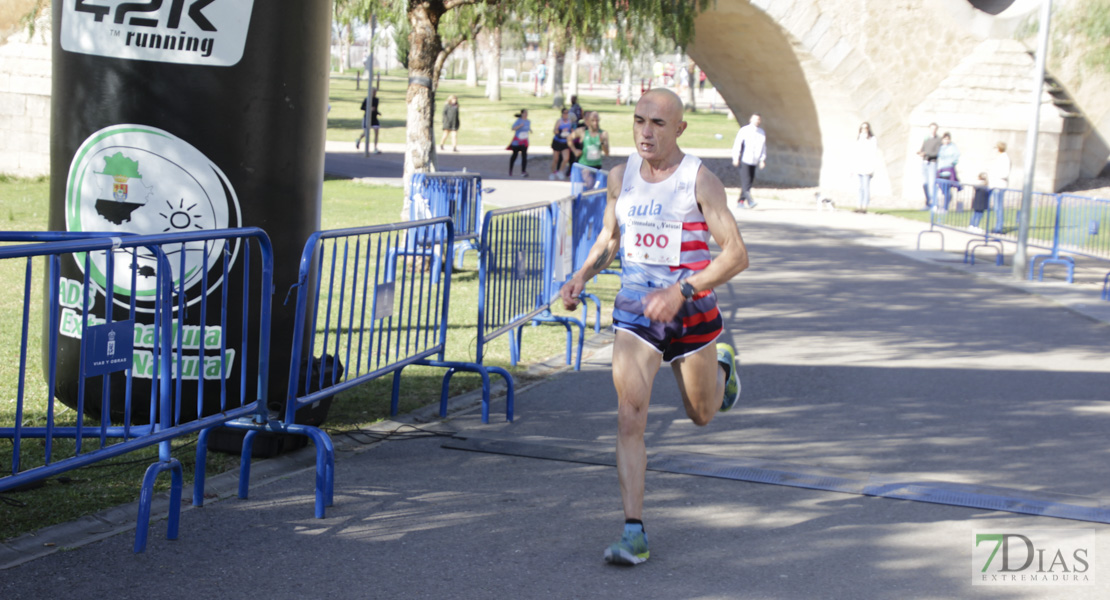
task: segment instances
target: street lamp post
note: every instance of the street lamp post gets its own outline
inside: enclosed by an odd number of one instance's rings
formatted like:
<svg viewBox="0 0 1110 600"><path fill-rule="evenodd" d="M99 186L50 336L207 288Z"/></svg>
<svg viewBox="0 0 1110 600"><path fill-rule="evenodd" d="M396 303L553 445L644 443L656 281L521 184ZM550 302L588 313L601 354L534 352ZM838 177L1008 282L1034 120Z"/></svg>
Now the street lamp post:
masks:
<svg viewBox="0 0 1110 600"><path fill-rule="evenodd" d="M368 157L370 150L370 139L369 130L372 119L373 104L372 100L374 83L373 62L373 52L376 23L376 16L371 14L370 25L370 35L368 45L368 50L365 64L367 76L367 93L366 104L367 110L364 114L363 125L364 129L363 133L366 143L364 146L364 157Z"/></svg>
<svg viewBox="0 0 1110 600"><path fill-rule="evenodd" d="M1032 118L1027 132L1024 159L1024 177L1017 244L1013 261L1012 274L1014 278L1025 278L1028 266L1027 248L1030 225L1033 185L1036 162L1041 102L1043 93L1045 69L1049 40L1051 9L1051 0L1043 0L1039 23L1038 47L1035 59L1034 80L1032 102Z"/></svg>

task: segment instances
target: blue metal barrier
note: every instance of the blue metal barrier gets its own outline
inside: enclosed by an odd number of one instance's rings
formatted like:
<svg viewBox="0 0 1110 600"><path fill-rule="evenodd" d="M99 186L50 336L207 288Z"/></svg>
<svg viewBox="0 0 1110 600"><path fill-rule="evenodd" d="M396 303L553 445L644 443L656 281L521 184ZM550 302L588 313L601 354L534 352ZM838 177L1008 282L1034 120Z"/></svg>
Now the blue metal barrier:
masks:
<svg viewBox="0 0 1110 600"><path fill-rule="evenodd" d="M239 495L246 498L250 466L250 440L262 430L309 436L316 448L315 516L322 519L333 500L334 478L334 450L329 434L316 427L296 423L296 412L326 398L388 374L393 373L391 412L397 414L402 370L412 364L447 368L442 385L441 411L445 413L451 375L459 371L476 372L482 377L483 418L487 423L491 390L490 373L500 374L508 383L508 419L512 418L513 386L509 373L501 368L445 360L451 278L450 249L454 243L453 222L448 216L429 220L317 232L307 240L299 266L290 369L284 413L264 422L248 419L228 424L232 428L246 430ZM427 248L436 247L447 276L433 279L425 269L427 258L396 251L411 243Z"/></svg>
<svg viewBox="0 0 1110 600"><path fill-rule="evenodd" d="M572 229L573 271L580 269L584 266L594 242L603 225L608 183L608 171L592 168L575 163L572 167L571 179L574 202L572 211L573 219ZM583 293L581 298L593 301L596 310L595 331L600 331L601 311L601 301L593 294ZM602 274L620 275L620 257L618 253L610 267L602 271ZM588 305L583 303L583 323L588 321Z"/></svg>
<svg viewBox="0 0 1110 600"><path fill-rule="evenodd" d="M1066 280L1070 283L1074 280L1075 259L1061 252L1101 259L1110 259L1110 234L1106 231L1110 223L1110 201L1075 195L1034 192L1032 197L1027 244L1031 247L1047 248L1051 253L1032 256L1029 262L1028 278L1032 280L1039 264L1039 278L1043 280L1045 265L1063 265L1067 270ZM1016 242L1021 215L1022 191L1010 189L992 189L989 208L985 211L984 229L971 228L967 209L971 205L967 193L971 186L964 185L961 191L956 184L938 179L938 204L944 205L944 198L950 198L949 210L933 210L929 229L918 234L918 250L923 235L933 233L941 235L941 247L943 251L943 236L936 228L944 228L968 232L977 235L965 246L964 261L974 264L976 248L991 248L996 254L996 264L1002 265L1002 242Z"/></svg>
<svg viewBox="0 0 1110 600"><path fill-rule="evenodd" d="M476 362L482 364L486 343L507 332L515 332L510 338L511 363L515 365L519 357L523 325L532 322L550 322L563 324L567 331L566 362L571 365L573 354L572 324L579 326L578 354L575 369L580 369L585 325L576 319L552 315L548 306L559 290L552 290L552 263L554 255L554 207L552 203L540 202L512 208L500 209L486 213L481 236L479 270L478 329Z"/></svg>
<svg viewBox="0 0 1110 600"><path fill-rule="evenodd" d="M167 538L177 539L183 467L171 454L170 440L181 435L205 431L229 420L263 413L269 355L270 294L272 290L272 253L268 237L256 227L188 233L138 236L57 232L1 233L0 241L32 241L36 243L0 247L0 259L24 260L23 313L20 331L15 414L12 423L0 422L0 437L12 440L11 473L0 478L0 491L8 491L142 448L158 445L159 460L148 468L142 482L134 551L145 550L155 480L160 472L171 472L170 509ZM76 412L58 410L54 398L67 373L58 373L59 340L63 337L80 340ZM33 257L46 258L47 324L43 341L29 334L29 314L32 309ZM28 393L28 357L41 353L45 360L45 397L37 398ZM228 311L242 309L243 333L239 346L228 347ZM182 381L195 378L197 419L182 420L182 408L187 400ZM218 414L203 414L204 388L213 383L220 391ZM45 404L45 425L24 423L29 402ZM242 272L241 307L230 306L228 289L234 285L232 268ZM61 276L63 261L74 261L83 277L80 281ZM149 400L132 396L138 382L149 379ZM253 344L247 336L247 323L255 316L259 335ZM187 255L209 267L187 274ZM250 310L250 288L261 290L256 313ZM113 400L123 397L123 410L115 413ZM197 464L197 481L203 481L203 462ZM257 373L257 380L248 385L247 370ZM251 241L257 246L259 257L251 259ZM209 309L216 312L217 326L208 319ZM238 394L227 386L239 380ZM32 439L42 439L42 445L24 443ZM4 340L14 346L18 340Z"/></svg>
<svg viewBox="0 0 1110 600"><path fill-rule="evenodd" d="M1069 194L1060 194L1059 209L1061 213L1059 239L1059 249L1069 253L1101 259L1110 259L1110 200L1086 197Z"/></svg>
<svg viewBox="0 0 1110 600"><path fill-rule="evenodd" d="M571 174L570 178L571 186L571 195L577 197L586 192L606 189L608 184L608 171L583 165L579 163L573 163L571 169Z"/></svg>
<svg viewBox="0 0 1110 600"><path fill-rule="evenodd" d="M418 220L439 217L449 217L453 220L455 235L454 257L456 268L461 268L464 254L468 250L476 250L482 221L482 181L480 173L460 172L442 172L438 173L413 173L410 189L410 209L406 220Z"/></svg>

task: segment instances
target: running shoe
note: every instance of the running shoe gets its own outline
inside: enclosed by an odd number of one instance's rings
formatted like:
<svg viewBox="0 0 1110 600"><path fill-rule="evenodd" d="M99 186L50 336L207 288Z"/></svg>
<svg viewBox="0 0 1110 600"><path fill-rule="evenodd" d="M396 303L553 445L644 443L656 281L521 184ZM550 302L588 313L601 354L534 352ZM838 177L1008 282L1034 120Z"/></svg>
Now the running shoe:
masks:
<svg viewBox="0 0 1110 600"><path fill-rule="evenodd" d="M720 411L725 412L729 410L735 405L739 398L741 390L741 384L738 372L738 359L736 359L735 351L730 345L723 343L717 343L717 352L718 362L726 369L726 379L723 400Z"/></svg>
<svg viewBox="0 0 1110 600"><path fill-rule="evenodd" d="M647 534L643 530L631 531L626 528L620 541L609 546L605 551L603 557L607 563L619 565L636 565L646 561L650 555Z"/></svg>

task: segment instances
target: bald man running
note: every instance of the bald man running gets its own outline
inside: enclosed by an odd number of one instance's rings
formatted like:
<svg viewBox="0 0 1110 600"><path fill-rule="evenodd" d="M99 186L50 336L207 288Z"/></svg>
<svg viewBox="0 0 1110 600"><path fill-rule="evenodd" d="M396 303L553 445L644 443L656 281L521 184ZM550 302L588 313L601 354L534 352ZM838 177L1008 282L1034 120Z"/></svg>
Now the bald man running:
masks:
<svg viewBox="0 0 1110 600"><path fill-rule="evenodd" d="M614 303L613 378L618 398L618 433L616 455L625 522L622 539L606 548L603 559L614 564L636 565L648 559L649 551L642 515L647 458L644 436L653 381L663 361L670 361L687 414L696 425L707 425L719 410L728 411L741 394L734 350L725 343L714 344L724 328L713 289L729 280L749 266L746 248L727 203L723 184L697 158L683 153L676 142L686 128L681 100L672 92L662 88L649 91L637 103L634 115L634 138L637 152L610 173L603 227L584 266L560 289L564 307L574 310L588 280L600 273L622 251L621 289ZM716 259L711 256L708 244L710 237L722 248Z"/></svg>

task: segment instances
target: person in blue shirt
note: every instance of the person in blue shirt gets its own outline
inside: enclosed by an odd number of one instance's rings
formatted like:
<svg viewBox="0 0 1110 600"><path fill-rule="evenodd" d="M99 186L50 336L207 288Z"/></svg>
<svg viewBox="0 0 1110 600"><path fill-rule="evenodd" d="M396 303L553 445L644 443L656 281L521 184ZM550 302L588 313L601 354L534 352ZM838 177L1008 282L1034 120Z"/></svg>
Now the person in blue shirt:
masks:
<svg viewBox="0 0 1110 600"><path fill-rule="evenodd" d="M506 148L512 152L509 165L509 176L512 176L514 167L518 154L521 155L521 171L522 177L528 177L527 166L527 154L531 129L527 109L523 109L515 115L516 119L511 127L514 136L510 143Z"/></svg>
<svg viewBox="0 0 1110 600"><path fill-rule="evenodd" d="M937 209L942 212L947 211L951 198L952 188L955 187L958 191L962 190L956 169L960 156L959 148L952 141L951 134L947 132L942 136L937 158L937 185L944 196L944 204Z"/></svg>
<svg viewBox="0 0 1110 600"><path fill-rule="evenodd" d="M570 165L570 153L569 138L574 132L577 127L576 121L572 118L568 109L563 107L560 118L553 127L553 139L551 145L553 151L550 180L565 180L566 176L560 170L563 164Z"/></svg>

